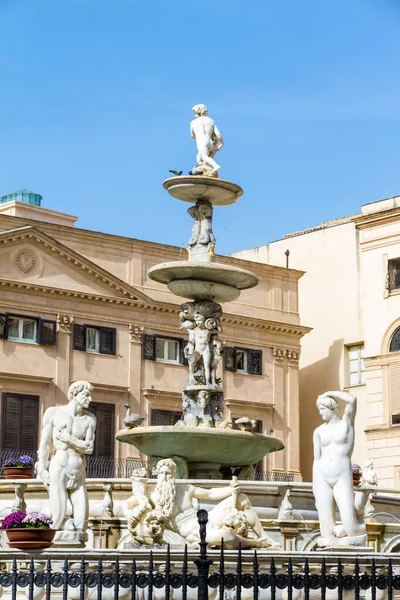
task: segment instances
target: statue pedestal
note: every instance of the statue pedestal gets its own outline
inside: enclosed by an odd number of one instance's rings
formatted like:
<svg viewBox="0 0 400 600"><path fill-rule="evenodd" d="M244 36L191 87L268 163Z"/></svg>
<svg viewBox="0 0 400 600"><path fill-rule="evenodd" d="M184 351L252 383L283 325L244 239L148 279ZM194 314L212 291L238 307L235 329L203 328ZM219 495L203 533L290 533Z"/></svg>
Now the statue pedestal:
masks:
<svg viewBox="0 0 400 600"><path fill-rule="evenodd" d="M342 551L347 549L350 551L354 551L355 548L361 551L371 551L371 548L367 546L367 534L361 534L363 535L354 536L334 537L330 538L320 537L317 541L318 548L329 551Z"/></svg>
<svg viewBox="0 0 400 600"><path fill-rule="evenodd" d="M88 539L88 535L86 532L78 531L58 530L55 535L53 542L52 548L63 547L84 547L86 542Z"/></svg>

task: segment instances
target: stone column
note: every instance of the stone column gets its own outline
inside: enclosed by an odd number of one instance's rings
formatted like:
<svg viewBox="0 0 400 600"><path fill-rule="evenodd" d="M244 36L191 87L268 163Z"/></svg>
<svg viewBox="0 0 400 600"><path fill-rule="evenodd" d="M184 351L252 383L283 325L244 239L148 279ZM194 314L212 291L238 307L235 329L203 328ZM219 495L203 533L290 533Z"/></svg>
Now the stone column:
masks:
<svg viewBox="0 0 400 600"><path fill-rule="evenodd" d="M145 328L138 324L129 324L129 384L128 403L130 404L132 413L136 413L144 416L148 414L147 406L144 405L144 400L142 394L142 334ZM131 457L140 457L140 454L134 446L123 444L123 448L129 452Z"/></svg>
<svg viewBox="0 0 400 600"><path fill-rule="evenodd" d="M55 383L56 385L56 405L64 404L69 401L67 395L70 382L71 341L71 335L73 319L73 316L68 314L57 314L57 348L56 371Z"/></svg>
<svg viewBox="0 0 400 600"><path fill-rule="evenodd" d="M301 480L300 469L300 434L299 379L299 360L300 354L298 351L286 350L287 364L286 381L287 379L285 404L286 414L287 434L284 441L286 449L286 471L294 473L296 480Z"/></svg>
<svg viewBox="0 0 400 600"><path fill-rule="evenodd" d="M287 396L286 391L286 382L285 373L286 369L285 360L285 350L278 348L272 348L273 362L273 388L274 410L274 419L273 423L274 435L286 444L285 406L285 400ZM274 453L270 455L270 464L272 464L272 469L285 472L285 450Z"/></svg>

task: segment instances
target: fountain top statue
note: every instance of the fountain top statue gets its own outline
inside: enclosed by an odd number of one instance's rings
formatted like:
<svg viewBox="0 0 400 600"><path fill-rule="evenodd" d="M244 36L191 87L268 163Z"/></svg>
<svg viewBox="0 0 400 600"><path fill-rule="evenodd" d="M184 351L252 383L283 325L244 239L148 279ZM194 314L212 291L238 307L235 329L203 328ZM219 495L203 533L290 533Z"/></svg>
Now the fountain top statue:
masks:
<svg viewBox="0 0 400 600"><path fill-rule="evenodd" d="M195 139L197 147L198 153L196 158L197 162L196 166L192 169L192 173L196 174L200 174L208 176L218 177L217 171L221 168L213 158L218 151L223 147L224 143L221 135L213 119L208 116L208 110L206 104L196 104L192 109L197 117L190 123L190 129L191 137Z"/></svg>
<svg viewBox="0 0 400 600"><path fill-rule="evenodd" d="M235 203L243 193L242 188L235 183L217 178L220 166L213 158L224 145L223 138L214 120L208 116L208 107L204 104L196 104L192 109L196 115L190 124L190 136L195 139L197 148L197 162L188 176L181 176L171 177L164 181L163 185L170 195L180 200L197 205L199 209L202 202L202 212L207 212L208 216L204 218L211 218L209 208L215 205L223 206Z"/></svg>

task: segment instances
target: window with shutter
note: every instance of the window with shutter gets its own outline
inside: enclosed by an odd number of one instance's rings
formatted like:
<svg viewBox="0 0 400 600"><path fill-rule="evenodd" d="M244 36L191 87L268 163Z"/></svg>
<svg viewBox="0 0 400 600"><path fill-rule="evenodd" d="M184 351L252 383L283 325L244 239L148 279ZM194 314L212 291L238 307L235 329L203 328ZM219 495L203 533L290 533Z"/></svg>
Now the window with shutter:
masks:
<svg viewBox="0 0 400 600"><path fill-rule="evenodd" d="M400 424L400 360L399 362L391 363L389 366L389 378L390 400L392 420L393 424Z"/></svg>
<svg viewBox="0 0 400 600"><path fill-rule="evenodd" d="M180 420L182 416L182 413L177 411L159 410L156 409L151 411L151 426L173 426L176 422Z"/></svg>
<svg viewBox="0 0 400 600"><path fill-rule="evenodd" d="M149 334L142 334L142 357L147 360L151 360L156 361L156 336Z"/></svg>
<svg viewBox="0 0 400 600"><path fill-rule="evenodd" d="M89 410L96 416L96 429L95 440L93 456L102 457L113 458L114 454L114 424L115 406L111 404L91 402Z"/></svg>
<svg viewBox="0 0 400 600"><path fill-rule="evenodd" d="M249 349L245 352L247 352L247 373L254 375L262 375L262 351L260 350Z"/></svg>
<svg viewBox="0 0 400 600"><path fill-rule="evenodd" d="M39 343L45 345L56 345L56 321L41 319L39 322Z"/></svg>
<svg viewBox="0 0 400 600"><path fill-rule="evenodd" d="M5 314L0 314L0 339L7 339L7 315Z"/></svg>
<svg viewBox="0 0 400 600"><path fill-rule="evenodd" d="M104 354L108 354L115 355L116 353L116 329L110 328L100 328L100 334L99 349L100 353Z"/></svg>
<svg viewBox="0 0 400 600"><path fill-rule="evenodd" d="M224 366L225 370L230 371L236 371L236 349L233 347L225 347L224 350Z"/></svg>
<svg viewBox="0 0 400 600"><path fill-rule="evenodd" d="M10 449L31 452L37 450L38 442L39 402L39 397L37 396L4 393L2 399L2 425L1 450Z"/></svg>
<svg viewBox="0 0 400 600"><path fill-rule="evenodd" d="M72 337L73 343L73 348L79 350L85 351L86 347L86 329L85 325L75 324L73 326L73 333Z"/></svg>

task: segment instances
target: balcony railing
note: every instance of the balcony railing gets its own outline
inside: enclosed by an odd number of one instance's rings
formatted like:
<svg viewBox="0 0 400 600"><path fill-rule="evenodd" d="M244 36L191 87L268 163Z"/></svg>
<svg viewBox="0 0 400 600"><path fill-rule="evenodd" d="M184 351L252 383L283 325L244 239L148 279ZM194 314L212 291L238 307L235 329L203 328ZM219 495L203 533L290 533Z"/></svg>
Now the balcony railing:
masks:
<svg viewBox="0 0 400 600"><path fill-rule="evenodd" d="M122 478L130 478L134 469L147 467L146 461L134 458L122 458L100 457L91 455L87 457L87 478L99 479ZM294 482L294 477L292 473L280 472L267 472L256 469L252 481L259 481ZM4 449L0 451L0 467L8 458L17 458L22 455L26 455L32 457L35 462L37 459L37 452L33 451L19 450L10 450Z"/></svg>

